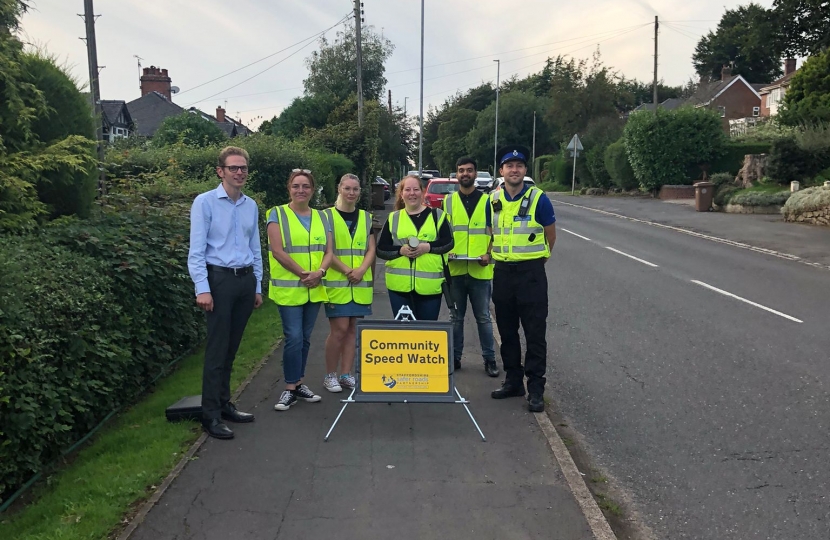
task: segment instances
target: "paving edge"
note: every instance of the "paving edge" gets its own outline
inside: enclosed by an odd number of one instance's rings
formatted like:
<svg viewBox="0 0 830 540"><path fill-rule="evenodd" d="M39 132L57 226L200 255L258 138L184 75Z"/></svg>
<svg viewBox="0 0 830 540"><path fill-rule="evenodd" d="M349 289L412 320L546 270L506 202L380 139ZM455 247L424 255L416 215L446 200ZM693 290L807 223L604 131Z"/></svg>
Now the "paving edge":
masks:
<svg viewBox="0 0 830 540"><path fill-rule="evenodd" d="M537 413L533 414L553 453L555 458L561 469L571 492L578 504L596 540L618 540L601 510L593 497L567 448L552 423L547 412L541 414ZM500 348L501 345L501 337L495 324L493 330L495 340ZM491 318L495 318L491 309Z"/></svg>
<svg viewBox="0 0 830 540"><path fill-rule="evenodd" d="M137 513L133 516L125 530L118 535L116 540L128 540L177 477L209 437L203 431L199 438L194 442L152 495L141 507ZM233 394L231 399L235 401L242 393L265 364L268 359L281 344L283 338L279 338L266 355L262 358Z"/></svg>
<svg viewBox="0 0 830 540"><path fill-rule="evenodd" d="M816 268L826 270L830 270L830 266L804 259L796 255L785 253L740 242L696 232L692 230L688 229L656 222L632 217L587 206L566 202L556 198L555 202L562 204L595 212L635 222L662 228L708 240L760 253L769 255L788 260L801 263Z"/></svg>

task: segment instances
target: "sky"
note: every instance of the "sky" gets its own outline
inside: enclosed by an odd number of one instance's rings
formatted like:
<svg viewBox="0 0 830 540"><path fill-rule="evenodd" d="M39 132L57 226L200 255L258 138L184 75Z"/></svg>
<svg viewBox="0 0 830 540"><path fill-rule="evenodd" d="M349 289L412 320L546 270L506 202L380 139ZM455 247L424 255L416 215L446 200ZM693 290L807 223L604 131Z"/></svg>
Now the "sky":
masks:
<svg viewBox="0 0 830 540"><path fill-rule="evenodd" d="M224 106L228 114L255 129L263 120L272 118L303 92L302 83L307 74L305 60L319 44L313 37L330 28L325 37L333 39L354 6L349 0L95 0L96 35L102 99L132 100L140 97L138 64L165 68L180 91L172 100L185 108L194 106L213 114L217 106ZM541 70L547 57L561 55L588 60L599 46L602 62L626 77L650 82L653 77L654 17L661 19L658 41L658 78L671 85L682 85L695 73L690 59L700 37L716 27L723 12L744 3L733 0L599 0L578 3L555 0L526 0L519 4L494 0L424 0L424 113L450 96L488 81L503 80L514 75L521 77ZM396 49L387 64L388 89L392 91L392 105L405 106L410 116L419 112L420 25L421 3L416 0L363 0L364 23L391 40ZM32 8L23 18L20 36L26 43L53 53L83 85L88 82L87 54L84 40L83 0L28 0ZM760 5L769 8L773 0L759 0ZM271 55L253 66L238 69Z"/></svg>

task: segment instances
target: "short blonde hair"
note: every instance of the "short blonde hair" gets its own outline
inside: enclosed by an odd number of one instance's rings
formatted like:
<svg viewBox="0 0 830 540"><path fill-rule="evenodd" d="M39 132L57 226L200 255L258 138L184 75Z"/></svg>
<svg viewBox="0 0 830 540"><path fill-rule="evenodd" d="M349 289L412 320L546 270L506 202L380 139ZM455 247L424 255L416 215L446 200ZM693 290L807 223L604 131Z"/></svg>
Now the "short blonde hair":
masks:
<svg viewBox="0 0 830 540"><path fill-rule="evenodd" d="M245 158L246 162L250 161L249 155L247 151L241 148L233 146L227 146L220 151L218 158L218 166L221 167L225 166L225 162L226 158L233 155L238 156Z"/></svg>

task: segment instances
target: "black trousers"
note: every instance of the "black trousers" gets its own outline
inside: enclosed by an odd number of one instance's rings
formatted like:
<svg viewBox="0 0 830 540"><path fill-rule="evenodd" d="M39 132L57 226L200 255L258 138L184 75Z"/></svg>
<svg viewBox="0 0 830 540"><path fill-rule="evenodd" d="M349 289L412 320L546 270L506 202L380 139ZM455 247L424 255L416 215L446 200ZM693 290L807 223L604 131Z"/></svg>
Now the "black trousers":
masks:
<svg viewBox="0 0 830 540"><path fill-rule="evenodd" d="M219 419L221 408L230 401L230 379L233 363L245 328L254 306L256 290L256 278L253 272L238 276L231 273L208 269L208 279L214 303L213 311L206 312L207 324L207 335L202 388L202 415L204 420Z"/></svg>
<svg viewBox="0 0 830 540"><path fill-rule="evenodd" d="M527 376L527 389L529 393L544 394L547 355L546 332L546 321L548 310L548 300L547 281L543 259L518 263L496 263L494 274L492 299L495 309L496 324L502 340L500 350L507 381L519 385L523 383L524 376ZM521 358L521 346L519 332L520 324L523 329L527 348L526 352L523 373Z"/></svg>

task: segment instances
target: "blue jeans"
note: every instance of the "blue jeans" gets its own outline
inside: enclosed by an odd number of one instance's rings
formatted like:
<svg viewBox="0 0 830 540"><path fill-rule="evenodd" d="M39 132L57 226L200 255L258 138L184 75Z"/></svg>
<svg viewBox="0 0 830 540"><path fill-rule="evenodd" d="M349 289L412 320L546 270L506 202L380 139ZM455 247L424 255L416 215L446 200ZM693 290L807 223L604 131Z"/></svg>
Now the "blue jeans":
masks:
<svg viewBox="0 0 830 540"><path fill-rule="evenodd" d="M490 302L492 290L491 280L483 280L474 278L468 275L452 276L451 285L451 294L457 309L457 313L450 312L450 319L453 324L453 338L454 360L460 360L462 356L464 343L464 322L467 306L467 299L469 299L477 325L479 339L483 357L485 361L495 360L493 329L490 313Z"/></svg>
<svg viewBox="0 0 830 540"><path fill-rule="evenodd" d="M408 305L412 311L416 320L438 320L442 299L442 295L421 295L414 292L404 293L388 290L392 311L393 317L396 316L400 308L404 305Z"/></svg>
<svg viewBox="0 0 830 540"><path fill-rule="evenodd" d="M287 384L295 384L304 378L310 345L310 339L322 302L310 302L299 306L278 306L282 322L285 339L283 351L283 363L284 379Z"/></svg>

